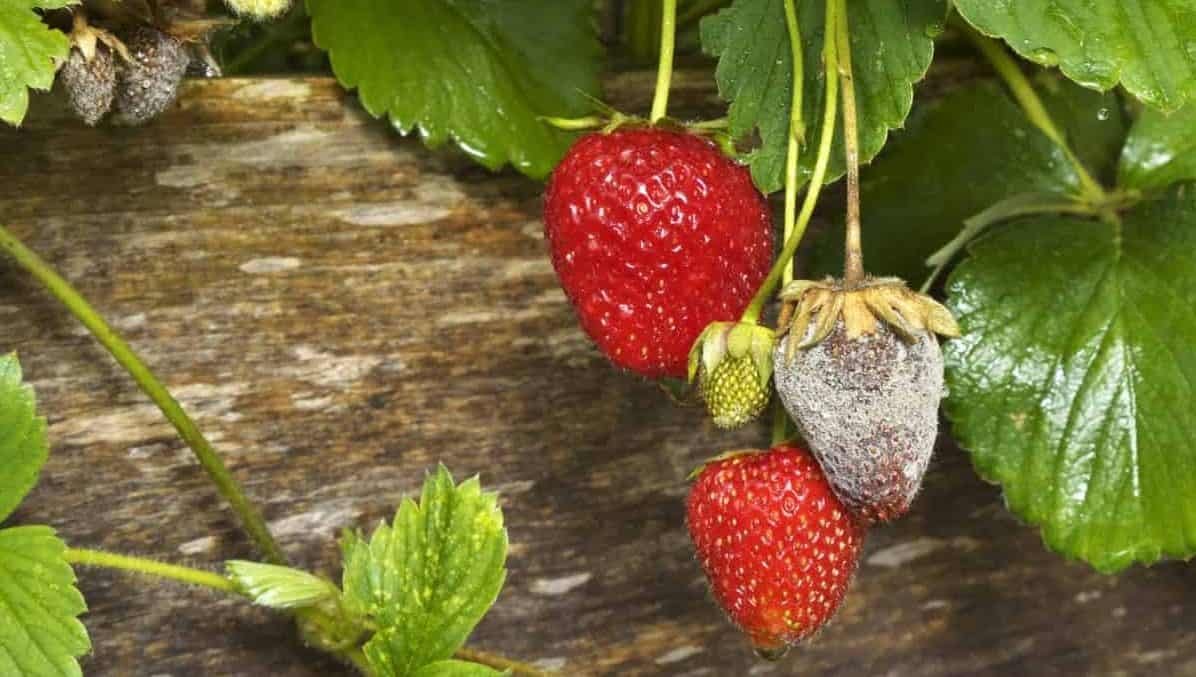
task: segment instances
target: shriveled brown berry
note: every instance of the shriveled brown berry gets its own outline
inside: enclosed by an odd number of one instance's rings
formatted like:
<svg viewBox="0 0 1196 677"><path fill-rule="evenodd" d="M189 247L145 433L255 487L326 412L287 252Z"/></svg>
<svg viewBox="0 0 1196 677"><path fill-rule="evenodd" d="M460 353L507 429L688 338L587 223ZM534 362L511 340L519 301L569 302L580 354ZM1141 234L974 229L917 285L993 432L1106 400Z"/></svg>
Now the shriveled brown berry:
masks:
<svg viewBox="0 0 1196 677"><path fill-rule="evenodd" d="M115 59L111 50L105 44L96 44L93 57L89 60L80 49L72 49L58 74L72 111L87 125L94 126L106 115L112 106L117 86L117 72Z"/></svg>
<svg viewBox="0 0 1196 677"><path fill-rule="evenodd" d="M134 29L125 39L131 58L119 78L115 101L116 121L122 124L136 125L143 124L157 116L173 103L177 96L179 87L191 60L189 52L180 40L157 29L147 26L141 26Z"/></svg>

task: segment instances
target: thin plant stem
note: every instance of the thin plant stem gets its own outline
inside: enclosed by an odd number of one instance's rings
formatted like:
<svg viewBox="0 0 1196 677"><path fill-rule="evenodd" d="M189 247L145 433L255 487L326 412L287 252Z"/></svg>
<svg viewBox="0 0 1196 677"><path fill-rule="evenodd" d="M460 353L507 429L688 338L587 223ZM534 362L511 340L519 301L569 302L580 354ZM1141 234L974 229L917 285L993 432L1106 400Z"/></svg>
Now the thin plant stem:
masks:
<svg viewBox="0 0 1196 677"><path fill-rule="evenodd" d="M789 430L789 421L788 414L784 407L778 398L774 398L773 413L773 418L771 428L771 446L775 446L787 439Z"/></svg>
<svg viewBox="0 0 1196 677"><path fill-rule="evenodd" d="M155 560L87 549L67 548L64 557L68 563L91 567L96 567L126 571L154 577L168 579L189 585L203 587L240 596L244 596L231 579L215 573L188 567L163 563Z"/></svg>
<svg viewBox="0 0 1196 677"><path fill-rule="evenodd" d="M483 651L462 647L455 652L456 658L484 665L502 671L509 671L516 675L525 675L529 677L547 677L548 673L524 662L516 661L503 656Z"/></svg>
<svg viewBox="0 0 1196 677"><path fill-rule="evenodd" d="M1080 183L1082 197L1089 201L1100 204L1107 200L1106 191L1092 176L1068 145L1064 135L1051 117L1041 99L1020 67L999 42L984 36L961 20L956 19L955 23L989 62L1005 83L1028 119L1059 147L1075 171Z"/></svg>
<svg viewBox="0 0 1196 677"><path fill-rule="evenodd" d="M844 284L847 289L856 288L865 278L861 237L859 180L858 124L850 42L849 23L845 0L828 0L828 14L830 4L837 3L837 20L833 36L837 46L837 65L842 84L843 124L847 190Z"/></svg>
<svg viewBox="0 0 1196 677"><path fill-rule="evenodd" d="M161 410L193 452L201 466L240 519L243 528L270 563L285 564L285 558L261 515L224 464L220 457L192 420L157 377L124 340L71 285L34 252L30 250L5 227L0 226L0 247L37 280L77 318L132 377L143 391Z"/></svg>
<svg viewBox="0 0 1196 677"><path fill-rule="evenodd" d="M558 129L570 131L576 131L596 129L600 128L609 123L609 120L600 116L588 116L577 118L568 118L544 116L540 118L544 122Z"/></svg>
<svg viewBox="0 0 1196 677"><path fill-rule="evenodd" d="M784 241L788 242L792 235L796 219L796 201L798 186L798 164L800 148L804 141L804 124L802 116L802 99L804 78L801 36L794 0L785 0L784 7L790 45L792 68L792 89L786 167L786 178L784 206L784 223L783 227ZM791 258L789 265L784 268L782 283L787 284L794 279L794 265Z"/></svg>
<svg viewBox="0 0 1196 677"><path fill-rule="evenodd" d="M729 119L724 117L707 120L703 120L691 122L687 122L685 126L690 129L699 130L726 130L729 126Z"/></svg>
<svg viewBox="0 0 1196 677"><path fill-rule="evenodd" d="M835 40L829 38L824 41L824 62L829 65L826 70L826 90L823 117L820 130L819 145L814 166L802 207L797 217L793 231L786 239L784 246L768 275L757 291L742 318L744 322L757 322L764 306L781 280L798 247L811 218L824 182L829 162L837 113L838 91L838 74L833 65L837 61ZM832 37L835 17L833 2L827 9L825 35Z"/></svg>
<svg viewBox="0 0 1196 677"><path fill-rule="evenodd" d="M661 37L657 79L650 117L650 121L654 123L666 117L673 65L676 27L676 10L677 0L662 0Z"/></svg>

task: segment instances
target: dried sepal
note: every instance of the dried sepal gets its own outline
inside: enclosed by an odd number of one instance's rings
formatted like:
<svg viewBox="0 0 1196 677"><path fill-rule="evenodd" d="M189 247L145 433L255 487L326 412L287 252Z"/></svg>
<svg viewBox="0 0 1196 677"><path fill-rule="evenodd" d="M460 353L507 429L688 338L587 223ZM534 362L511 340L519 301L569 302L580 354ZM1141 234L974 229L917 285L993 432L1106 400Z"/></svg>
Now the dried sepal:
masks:
<svg viewBox="0 0 1196 677"><path fill-rule="evenodd" d="M78 50L84 57L86 61L90 62L96 58L98 44L105 45L126 62L131 61L130 54L125 44L112 33L100 27L89 24L84 13L79 11L74 14L72 30L70 36L72 47Z"/></svg>
<svg viewBox="0 0 1196 677"><path fill-rule="evenodd" d="M849 339L875 334L881 322L908 343L915 342L924 331L952 338L959 335L959 327L947 309L932 298L909 289L899 278L870 278L861 285L848 289L838 280L828 278L822 281L800 280L792 282L781 291L780 298L783 303L777 333L778 338L790 334L795 338L786 343L785 360L790 363L799 349L807 349L824 341L841 319Z"/></svg>

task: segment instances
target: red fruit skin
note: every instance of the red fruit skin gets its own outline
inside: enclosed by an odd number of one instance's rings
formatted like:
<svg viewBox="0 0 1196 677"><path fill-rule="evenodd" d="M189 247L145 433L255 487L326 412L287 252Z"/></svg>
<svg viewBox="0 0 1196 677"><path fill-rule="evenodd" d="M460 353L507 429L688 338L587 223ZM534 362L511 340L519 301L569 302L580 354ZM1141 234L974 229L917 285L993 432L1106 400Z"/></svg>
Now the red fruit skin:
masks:
<svg viewBox="0 0 1196 677"><path fill-rule="evenodd" d="M769 270L773 249L771 216L766 200L754 187L748 170L722 154L711 141L694 135L655 128L625 128L608 134L592 133L577 140L550 177L544 199L544 222L554 267L585 331L614 364L647 377L686 377L689 348L710 322L737 320Z"/></svg>
<svg viewBox="0 0 1196 677"><path fill-rule="evenodd" d="M690 492L687 505L687 523L691 537L715 599L758 650L770 652L804 639L824 625L838 609L858 564L866 529L853 519L835 496L811 453L794 445L779 445L764 453L753 453L715 461L705 467Z"/></svg>

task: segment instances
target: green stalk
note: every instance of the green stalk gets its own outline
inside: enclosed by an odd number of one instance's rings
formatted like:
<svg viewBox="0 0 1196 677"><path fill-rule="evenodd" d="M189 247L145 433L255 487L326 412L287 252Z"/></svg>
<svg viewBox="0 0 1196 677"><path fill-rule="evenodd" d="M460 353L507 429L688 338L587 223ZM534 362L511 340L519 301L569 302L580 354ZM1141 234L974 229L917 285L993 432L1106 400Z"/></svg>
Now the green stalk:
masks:
<svg viewBox="0 0 1196 677"><path fill-rule="evenodd" d="M666 114L673 67L676 26L676 10L677 0L662 0L661 39L656 86L649 120L654 123L664 118Z"/></svg>
<svg viewBox="0 0 1196 677"><path fill-rule="evenodd" d="M80 294L48 264L28 248L6 228L0 225L0 247L37 280L78 319L133 378L141 389L161 410L193 452L201 466L240 519L243 528L270 563L285 564L285 558L262 517L206 438L153 372L145 365L132 349Z"/></svg>
<svg viewBox="0 0 1196 677"><path fill-rule="evenodd" d="M773 416L770 435L770 446L775 446L784 441L790 437L789 418L788 414L783 405L778 398L774 397L773 410Z"/></svg>
<svg viewBox="0 0 1196 677"><path fill-rule="evenodd" d="M863 263L859 189L858 125L848 18L846 0L828 0L828 4L836 1L838 15L833 39L837 44L837 67L842 81L843 119L847 196L845 227L846 234L845 247L844 285L850 290L862 283L866 275Z"/></svg>
<svg viewBox="0 0 1196 677"><path fill-rule="evenodd" d="M802 116L802 99L804 78L801 36L794 0L785 0L784 8L789 38L792 64L792 89L786 167L786 178L784 208L784 223L783 227L784 241L788 242L792 235L796 219L796 201L798 186L798 164L800 147L804 141L804 122ZM789 265L784 268L782 283L787 284L794 279L794 266L791 258Z"/></svg>
<svg viewBox="0 0 1196 677"><path fill-rule="evenodd" d="M169 564L150 559L96 550L68 547L64 553L64 560L73 565L116 570L169 580L193 586L202 587L248 599L240 588L229 578L209 571L183 566ZM528 664L491 653L462 648L455 653L455 657L481 664L500 670L506 670L531 677L543 677L545 673ZM370 674L369 665L360 647L334 652L364 674ZM289 611L297 617L311 616L322 613L314 608L302 608ZM334 622L338 619L325 618Z"/></svg>
<svg viewBox="0 0 1196 677"><path fill-rule="evenodd" d="M836 12L833 3L827 5L824 50L824 62L829 65L826 71L826 91L823 120L821 125L819 146L814 167L800 213L798 215L792 232L787 238L780 254L743 315L742 322L757 322L764 306L781 280L798 247L811 218L825 179L829 161L837 113L838 91L838 72L833 66L837 61L836 42L833 38Z"/></svg>
<svg viewBox="0 0 1196 677"><path fill-rule="evenodd" d="M222 592L243 596L233 581L216 573L182 566L168 564L149 559L129 556L95 550L68 548L63 555L68 563L86 566L121 570L171 580L189 585L203 587Z"/></svg>
<svg viewBox="0 0 1196 677"><path fill-rule="evenodd" d="M1053 120L1042 101L1019 66L999 42L982 35L963 21L957 19L955 23L989 62L1005 83L1029 120L1059 147L1076 172L1081 185L1081 196L1089 202L1102 205L1107 199L1106 192L1092 176L1067 144L1065 137Z"/></svg>
<svg viewBox="0 0 1196 677"><path fill-rule="evenodd" d="M530 677L546 677L547 673L529 664L518 661L499 655L488 652L462 647L455 652L454 656L459 659L469 661L490 667L500 671L508 671L517 675L526 675Z"/></svg>

